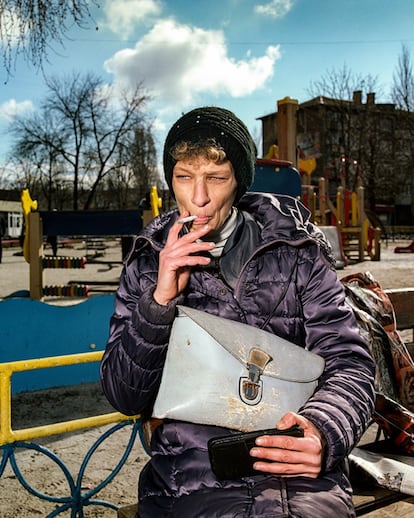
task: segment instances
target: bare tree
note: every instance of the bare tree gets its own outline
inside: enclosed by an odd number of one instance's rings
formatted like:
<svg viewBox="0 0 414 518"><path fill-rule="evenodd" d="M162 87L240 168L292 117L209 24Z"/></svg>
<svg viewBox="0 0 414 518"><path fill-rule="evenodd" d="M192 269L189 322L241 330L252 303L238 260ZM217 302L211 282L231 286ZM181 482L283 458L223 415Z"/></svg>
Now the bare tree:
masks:
<svg viewBox="0 0 414 518"><path fill-rule="evenodd" d="M312 81L307 91L312 96L316 96L323 95L334 99L346 101L351 101L355 91L368 92L378 91L378 78L369 74L365 76L353 73L351 69L345 64L339 69L329 69L322 78L316 81Z"/></svg>
<svg viewBox="0 0 414 518"><path fill-rule="evenodd" d="M104 201L104 205L109 208L120 209L126 209L139 206L140 196L137 191L136 183L136 179L132 169L130 166L120 166L109 173L105 180L105 182L98 187L100 195ZM112 193L111 197L105 196L108 191Z"/></svg>
<svg viewBox="0 0 414 518"><path fill-rule="evenodd" d="M135 178L138 192L140 199L144 198L146 194L150 189L152 185L157 185L159 188L158 174L156 160L155 144L151 133L146 127L138 126L134 132L134 138L130 148L130 161Z"/></svg>
<svg viewBox="0 0 414 518"><path fill-rule="evenodd" d="M368 188L368 205L375 206L375 190L374 185L378 177L377 170L380 159L380 141L378 137L378 122L375 118L375 95L381 94L377 78L369 74L365 76L355 74L345 65L340 69L333 69L329 71L319 80L311 83L309 91L314 97L322 95L330 99L332 120L327 131L323 157L324 170L328 172L334 188L341 184L352 190L356 189L358 183L362 181ZM365 97L367 102L362 102Z"/></svg>
<svg viewBox="0 0 414 518"><path fill-rule="evenodd" d="M412 60L407 47L402 45L401 53L399 57L397 66L393 76L393 82L391 94L394 103L403 113L402 122L403 130L401 131L402 135L400 139L403 143L401 147L400 159L402 160L401 169L404 173L401 185L405 185L411 200L411 213L414 218L414 147L413 143L414 127L414 78ZM404 129L409 138L404 138Z"/></svg>
<svg viewBox="0 0 414 518"><path fill-rule="evenodd" d="M0 189L8 189L13 188L14 175L14 171L13 169L8 167L8 163L7 165L1 165L0 168Z"/></svg>
<svg viewBox="0 0 414 518"><path fill-rule="evenodd" d="M32 63L36 68L40 68L47 56L52 44L56 44L62 46L66 35L71 26L86 27L86 20L92 21L90 10L90 4L98 5L96 0L68 0L64 1L56 0L43 1L35 0L0 0L0 47L6 73L10 75L17 56L22 54L27 61Z"/></svg>
<svg viewBox="0 0 414 518"><path fill-rule="evenodd" d="M22 188L27 188L39 198L46 201L48 210L50 210L55 203L53 192L55 191L58 180L58 175L57 171L59 170L58 157L55 148L44 143L54 141L60 136L54 132L53 124L53 120L47 112L41 115L37 114L30 118L25 120L22 119L16 122L16 130L19 126L25 133L27 138L17 138L14 144L11 161L15 170L20 172L15 175L17 184L22 186Z"/></svg>
<svg viewBox="0 0 414 518"><path fill-rule="evenodd" d="M130 166L129 150L137 128L146 127L145 107L148 97L144 94L140 84L132 93L124 92L118 97L112 88L104 84L101 78L91 74L85 76L77 75L65 79L51 78L46 81L49 92L42 105L39 113L28 117L17 118L11 126L11 130L15 137L13 155L21 159L29 159L35 154L42 157L43 170L48 168L49 174L53 176L52 170L71 179L73 192L73 209L77 210L81 206L85 209L92 207L98 187L109 174L123 167Z"/></svg>
<svg viewBox="0 0 414 518"><path fill-rule="evenodd" d="M358 111L358 125L354 124L355 106L354 102L356 93L361 101L364 96L373 92L380 94L377 78L369 74L365 76L355 74L345 65L339 69L331 69L319 80L312 82L308 90L309 94L314 97L320 96L324 96L333 100L333 106L339 131L339 134L336 140L336 152L338 158L343 156L357 160L361 153L361 136L366 132L366 124L368 119L362 111ZM330 157L329 160L331 160L336 157Z"/></svg>
<svg viewBox="0 0 414 518"><path fill-rule="evenodd" d="M393 75L392 99L397 108L412 112L414 109L414 80L411 56L410 55L408 49L405 45L402 45L401 53L398 59L398 63L395 71Z"/></svg>

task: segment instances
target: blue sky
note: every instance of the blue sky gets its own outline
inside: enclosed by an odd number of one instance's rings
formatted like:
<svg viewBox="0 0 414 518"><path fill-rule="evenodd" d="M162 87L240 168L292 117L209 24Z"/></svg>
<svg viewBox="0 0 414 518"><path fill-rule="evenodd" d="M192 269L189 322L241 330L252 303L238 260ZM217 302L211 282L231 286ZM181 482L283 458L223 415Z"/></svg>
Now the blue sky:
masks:
<svg viewBox="0 0 414 518"><path fill-rule="evenodd" d="M309 99L309 86L331 70L339 70L345 65L355 74L376 76L383 95L376 100L389 102L393 76L403 44L407 47L414 62L414 0L171 0L99 0L100 8L91 8L99 31L91 21L87 29L74 28L62 48L55 44L45 68L45 74L61 76L75 72L94 72L110 83L124 87L141 82L154 98L149 108L154 124L158 153L160 157L164 134L180 114L196 106L214 104L231 109L243 119L254 135L260 133L260 123L255 119L276 110L277 100L289 96L303 102ZM7 125L17 113L33 112L46 94L43 75L19 58L13 76L6 81L6 73L2 70L0 102L0 164L4 162L10 143L7 137Z"/></svg>

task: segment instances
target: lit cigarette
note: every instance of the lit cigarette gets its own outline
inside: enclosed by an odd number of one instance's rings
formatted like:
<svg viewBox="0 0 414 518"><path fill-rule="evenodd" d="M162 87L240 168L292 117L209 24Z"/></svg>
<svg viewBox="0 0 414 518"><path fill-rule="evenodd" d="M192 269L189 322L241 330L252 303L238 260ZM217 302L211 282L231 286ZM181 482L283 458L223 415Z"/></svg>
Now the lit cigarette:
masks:
<svg viewBox="0 0 414 518"><path fill-rule="evenodd" d="M193 221L198 218L194 214L193 216L189 216L178 220L178 223L183 224Z"/></svg>

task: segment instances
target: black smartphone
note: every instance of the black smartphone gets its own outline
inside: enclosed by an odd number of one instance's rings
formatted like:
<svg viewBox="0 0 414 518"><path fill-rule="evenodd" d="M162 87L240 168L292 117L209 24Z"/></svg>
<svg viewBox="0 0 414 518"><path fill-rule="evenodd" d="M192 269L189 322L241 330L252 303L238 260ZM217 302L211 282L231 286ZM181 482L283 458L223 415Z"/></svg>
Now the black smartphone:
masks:
<svg viewBox="0 0 414 518"><path fill-rule="evenodd" d="M303 429L297 425L281 431L275 428L244 433L222 436L210 439L208 442L208 449L210 461L212 469L218 480L230 480L260 474L253 468L253 464L257 459L250 456L249 452L255 445L255 441L257 437L265 435L287 435L297 437L303 437Z"/></svg>

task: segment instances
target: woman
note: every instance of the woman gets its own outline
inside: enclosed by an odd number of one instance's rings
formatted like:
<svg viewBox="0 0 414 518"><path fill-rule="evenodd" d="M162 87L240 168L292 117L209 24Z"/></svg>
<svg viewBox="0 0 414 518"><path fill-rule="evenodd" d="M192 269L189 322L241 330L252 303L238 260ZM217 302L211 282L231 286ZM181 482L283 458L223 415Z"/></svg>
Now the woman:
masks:
<svg viewBox="0 0 414 518"><path fill-rule="evenodd" d="M355 517L346 458L365 430L370 419L374 398L373 380L374 366L351 311L345 304L343 290L331 262L328 247L320 232L309 221L309 212L298 201L288 197L246 192L253 180L256 149L247 128L233 113L221 108L205 107L193 110L180 118L169 131L164 148L165 179L176 200L178 209L164 214L152 221L137 238L123 270L111 324L110 336L101 366L101 375L105 393L114 407L128 415L139 413L150 416L160 382L171 328L179 304L258 327L283 337L323 357L325 368L314 394L299 411L286 413L274 427L287 428L297 423L304 431L304 437L261 436L251 451L257 475L237 480L218 481L211 470L207 449L208 439L228 433L224 428L167 420L155 430L151 441L152 457L140 475L138 517L305 517ZM189 223L179 221L190 216L196 217Z"/></svg>

